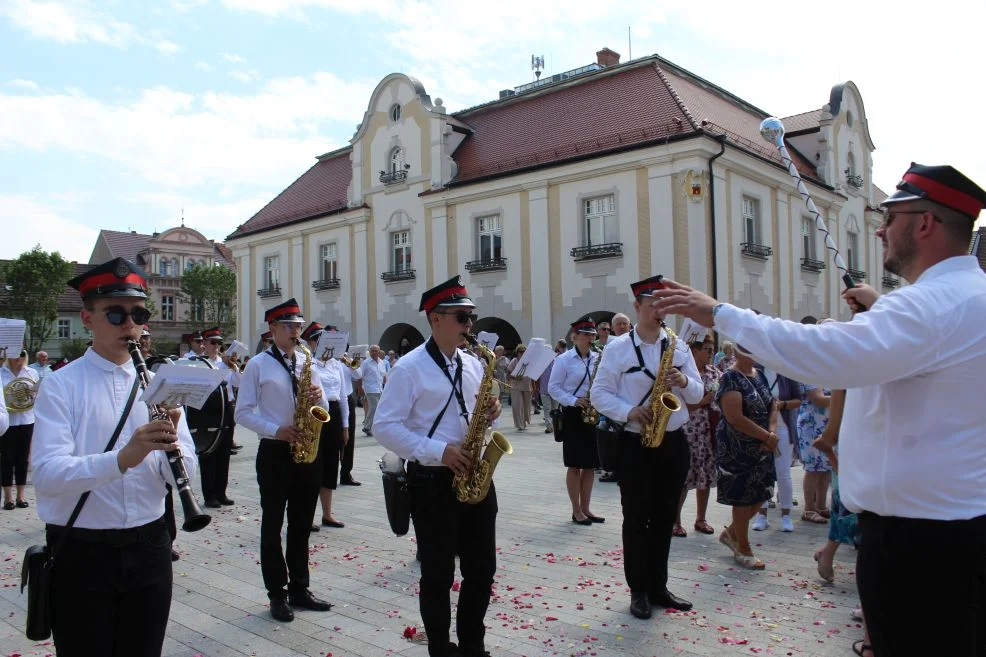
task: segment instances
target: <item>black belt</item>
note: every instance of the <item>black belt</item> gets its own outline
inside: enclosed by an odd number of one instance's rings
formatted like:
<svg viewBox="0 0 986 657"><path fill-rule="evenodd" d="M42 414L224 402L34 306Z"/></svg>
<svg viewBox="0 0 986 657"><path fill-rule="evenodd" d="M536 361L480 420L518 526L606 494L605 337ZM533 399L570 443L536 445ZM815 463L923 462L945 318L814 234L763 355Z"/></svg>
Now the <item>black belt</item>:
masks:
<svg viewBox="0 0 986 657"><path fill-rule="evenodd" d="M624 431L623 434L630 437L640 438L641 434L637 432L628 431ZM672 434L682 433L682 426L677 429L673 430L667 430L665 433L665 437L666 437Z"/></svg>
<svg viewBox="0 0 986 657"><path fill-rule="evenodd" d="M163 517L138 527L123 529L95 529L72 527L69 531L69 539L105 544L117 547L122 547L146 541L151 538L158 538L162 531L166 532L167 528ZM47 524L46 531L59 535L67 530L64 526Z"/></svg>
<svg viewBox="0 0 986 657"><path fill-rule="evenodd" d="M409 475L420 478L427 479L434 479L440 477L447 477L453 474L451 470L445 466L426 466L416 462L409 462L407 470Z"/></svg>

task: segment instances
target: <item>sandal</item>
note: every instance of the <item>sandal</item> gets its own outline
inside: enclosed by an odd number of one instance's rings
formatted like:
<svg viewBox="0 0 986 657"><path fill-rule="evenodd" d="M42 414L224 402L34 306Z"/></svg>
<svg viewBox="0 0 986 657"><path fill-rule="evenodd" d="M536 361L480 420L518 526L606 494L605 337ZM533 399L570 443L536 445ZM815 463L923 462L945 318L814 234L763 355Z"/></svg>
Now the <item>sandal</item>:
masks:
<svg viewBox="0 0 986 657"><path fill-rule="evenodd" d="M723 530L718 539L720 543L732 550L734 557L737 553L737 546L735 540L729 533L728 528Z"/></svg>
<svg viewBox="0 0 986 657"><path fill-rule="evenodd" d="M853 652L861 657L873 657L873 649L871 645L864 642L864 640L857 640L852 645ZM869 655L866 655L867 651L869 651Z"/></svg>
<svg viewBox="0 0 986 657"><path fill-rule="evenodd" d="M714 529L707 521L703 520L701 521L697 521L694 526L695 530L703 534L710 535L715 533Z"/></svg>
<svg viewBox="0 0 986 657"><path fill-rule="evenodd" d="M816 511L806 511L801 515L801 520L817 524L827 524L828 521L824 518Z"/></svg>
<svg viewBox="0 0 986 657"><path fill-rule="evenodd" d="M672 531L672 536L677 537L687 537L687 533L684 529L680 524L676 524Z"/></svg>
<svg viewBox="0 0 986 657"><path fill-rule="evenodd" d="M739 553L734 554L734 561L745 568L753 570L765 570L765 563L753 555L746 555Z"/></svg>
<svg viewBox="0 0 986 657"><path fill-rule="evenodd" d="M832 564L824 565L820 559L821 551L819 551L814 554L814 559L817 564L817 570L820 577L824 580L830 583L834 582L834 568Z"/></svg>
<svg viewBox="0 0 986 657"><path fill-rule="evenodd" d="M817 512L822 518L829 519L831 515L831 513L829 509L822 509Z"/></svg>

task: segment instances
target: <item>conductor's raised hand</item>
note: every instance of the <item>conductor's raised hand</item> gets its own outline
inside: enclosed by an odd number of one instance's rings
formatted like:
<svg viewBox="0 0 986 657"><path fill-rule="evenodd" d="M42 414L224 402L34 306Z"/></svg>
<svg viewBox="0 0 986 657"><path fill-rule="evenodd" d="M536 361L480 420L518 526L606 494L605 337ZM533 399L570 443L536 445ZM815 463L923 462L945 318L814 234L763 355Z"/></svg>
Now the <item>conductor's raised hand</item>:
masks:
<svg viewBox="0 0 986 657"><path fill-rule="evenodd" d="M855 287L845 290L842 294L843 299L845 299L850 309L853 313L857 313L872 307L879 297L879 293L872 287L864 283L857 283Z"/></svg>
<svg viewBox="0 0 986 657"><path fill-rule="evenodd" d="M179 449L177 432L174 425L170 419L163 419L150 422L140 427L133 433L125 446L119 450L117 457L118 466L121 472L139 465L150 452L157 451L174 451Z"/></svg>
<svg viewBox="0 0 986 657"><path fill-rule="evenodd" d="M442 457L442 462L458 475L466 474L472 466L472 462L468 454L459 448L451 445L446 445Z"/></svg>
<svg viewBox="0 0 986 657"><path fill-rule="evenodd" d="M297 427L292 424L283 426L278 429L274 436L275 439L290 443L293 443L300 439L301 435Z"/></svg>
<svg viewBox="0 0 986 657"><path fill-rule="evenodd" d="M653 302L664 315L677 315L689 318L705 327L713 327L713 309L719 302L709 295L671 280L663 279L664 288L653 291Z"/></svg>

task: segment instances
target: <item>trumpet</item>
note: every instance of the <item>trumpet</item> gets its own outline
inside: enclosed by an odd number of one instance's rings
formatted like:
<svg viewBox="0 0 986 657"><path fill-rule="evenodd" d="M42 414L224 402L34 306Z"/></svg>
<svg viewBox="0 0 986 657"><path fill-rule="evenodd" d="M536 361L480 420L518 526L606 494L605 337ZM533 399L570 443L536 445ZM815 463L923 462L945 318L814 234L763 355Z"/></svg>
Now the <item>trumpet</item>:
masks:
<svg viewBox="0 0 986 657"><path fill-rule="evenodd" d="M347 366L353 369L358 369L361 365L361 356L357 355L351 358L344 354L341 358L342 362Z"/></svg>

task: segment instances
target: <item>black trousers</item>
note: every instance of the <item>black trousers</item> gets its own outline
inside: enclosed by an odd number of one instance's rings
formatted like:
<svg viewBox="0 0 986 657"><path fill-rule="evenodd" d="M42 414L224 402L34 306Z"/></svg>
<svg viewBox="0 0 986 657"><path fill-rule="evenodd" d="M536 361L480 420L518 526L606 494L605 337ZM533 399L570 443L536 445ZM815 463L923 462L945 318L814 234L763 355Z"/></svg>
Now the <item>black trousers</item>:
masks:
<svg viewBox="0 0 986 657"><path fill-rule="evenodd" d="M10 426L5 434L0 439L0 485L7 487L14 485L23 486L27 484L28 462L34 423L24 425Z"/></svg>
<svg viewBox="0 0 986 657"><path fill-rule="evenodd" d="M220 435L216 449L211 454L199 456L199 465L203 499L207 501L215 501L226 497L229 475L230 460L233 441L233 428L220 429Z"/></svg>
<svg viewBox="0 0 986 657"><path fill-rule="evenodd" d="M488 609L496 566L495 535L497 504L495 486L491 484L489 493L483 501L475 505L458 502L452 483L453 473L445 467L426 467L410 464L410 481L412 500L412 517L421 559L421 576L419 602L423 623L429 639L429 657L444 657L448 656L451 613L450 590L454 582L455 556L459 557L462 579L459 592L456 629L462 655L482 655L485 632L484 618Z"/></svg>
<svg viewBox="0 0 986 657"><path fill-rule="evenodd" d="M660 593L666 589L668 578L667 565L673 528L680 496L690 464L689 448L683 430L667 431L662 444L659 448L646 448L640 445L640 434L625 432L622 439L619 482L623 515L624 570L627 582L632 592Z"/></svg>
<svg viewBox="0 0 986 657"><path fill-rule="evenodd" d="M289 443L272 439L262 439L258 448L256 467L262 509L261 532L261 566L265 586L271 599L285 596L288 591L301 593L309 587L308 542L321 484L322 468L319 458L310 464L297 464L293 462ZM287 511L287 548L282 552L281 535L286 507Z"/></svg>
<svg viewBox="0 0 986 657"><path fill-rule="evenodd" d="M54 644L59 657L160 657L169 615L172 593L171 539L163 518L142 527L128 530L106 530L97 535L90 530L73 528L65 544L57 554L51 582L51 618ZM49 526L46 539L49 546L57 545L61 530Z"/></svg>
<svg viewBox="0 0 986 657"><path fill-rule="evenodd" d="M350 479L354 463L354 454L356 434L355 408L356 406L354 394L350 394L347 399L349 416L348 425L349 441L342 450L341 463L341 475L343 479Z"/></svg>
<svg viewBox="0 0 986 657"><path fill-rule="evenodd" d="M341 441L342 421L341 405L337 401L329 402L330 421L322 425L319 443L319 455L322 465L321 487L333 490L337 488L339 477L339 467L342 443Z"/></svg>
<svg viewBox="0 0 986 657"><path fill-rule="evenodd" d="M859 514L861 536L856 571L858 588L874 652L879 657L946 655L953 657L986 657L986 515L964 521L943 521L889 517L864 512ZM948 610L944 627L927 621L929 605L942 606Z"/></svg>

